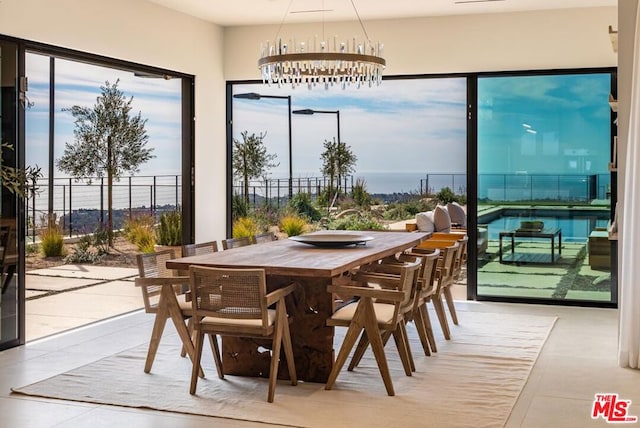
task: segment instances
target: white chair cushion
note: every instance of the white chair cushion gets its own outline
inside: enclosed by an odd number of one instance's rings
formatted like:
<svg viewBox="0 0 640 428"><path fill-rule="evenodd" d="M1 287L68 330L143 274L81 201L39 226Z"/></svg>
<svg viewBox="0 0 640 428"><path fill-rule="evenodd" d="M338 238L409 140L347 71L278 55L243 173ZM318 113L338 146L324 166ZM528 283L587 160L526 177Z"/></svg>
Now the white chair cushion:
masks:
<svg viewBox="0 0 640 428"><path fill-rule="evenodd" d="M209 317L205 317L202 321L203 324L212 324L229 326L234 325L234 326L253 327L262 327L262 319L245 319L231 318ZM268 309L268 321L269 325L274 324L276 317L276 310Z"/></svg>
<svg viewBox="0 0 640 428"><path fill-rule="evenodd" d="M433 216L433 211L429 211L416 214L416 225L419 231L426 232L431 232L431 233L435 231Z"/></svg>
<svg viewBox="0 0 640 428"><path fill-rule="evenodd" d="M386 324L390 323L394 315L395 305L382 303L373 303L374 309L378 323ZM353 302L340 308L332 315L331 319L340 321L349 322L352 320L359 302Z"/></svg>
<svg viewBox="0 0 640 428"><path fill-rule="evenodd" d="M447 204L447 210L449 214L452 223L460 225L466 227L467 223L467 219L466 214L463 207L456 202L452 202Z"/></svg>
<svg viewBox="0 0 640 428"><path fill-rule="evenodd" d="M445 207L438 205L434 210L433 216L435 229L436 232L442 232L449 233L451 229L451 219L449 214Z"/></svg>

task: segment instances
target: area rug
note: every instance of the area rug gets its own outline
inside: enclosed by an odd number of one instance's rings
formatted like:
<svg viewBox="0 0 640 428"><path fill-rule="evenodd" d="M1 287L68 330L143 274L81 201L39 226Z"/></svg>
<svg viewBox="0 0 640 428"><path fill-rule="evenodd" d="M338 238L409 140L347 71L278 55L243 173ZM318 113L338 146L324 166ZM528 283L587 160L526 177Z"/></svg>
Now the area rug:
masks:
<svg viewBox="0 0 640 428"><path fill-rule="evenodd" d="M368 353L355 371L341 371L333 390L326 391L323 384L301 382L293 387L286 381L278 381L274 403L266 403L267 379L226 376L224 380L218 379L208 346L203 356L203 365L207 378L198 380L197 395L189 395L190 361L179 356L180 347L175 337L164 338L150 375L143 372L147 346L139 346L34 384L11 389L17 394L93 403L140 408L299 427L385 427L392 426L451 427L498 427L504 425L555 322L555 317L469 311L459 311L460 326L452 326L452 340L444 341L434 316L439 352L429 357L424 356L415 331L410 324L409 333L417 370L411 377L405 376L392 342L386 349L396 394L393 398L387 395L374 358ZM344 329L336 329L336 350L340 345Z"/></svg>

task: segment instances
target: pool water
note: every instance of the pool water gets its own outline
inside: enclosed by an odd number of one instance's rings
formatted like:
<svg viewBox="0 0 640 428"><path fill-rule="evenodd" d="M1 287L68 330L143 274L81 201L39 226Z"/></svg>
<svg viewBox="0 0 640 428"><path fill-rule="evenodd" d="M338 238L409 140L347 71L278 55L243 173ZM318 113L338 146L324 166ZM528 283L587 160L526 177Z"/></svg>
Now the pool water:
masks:
<svg viewBox="0 0 640 428"><path fill-rule="evenodd" d="M544 228L560 228L562 231L562 238L563 242L586 242L590 233L597 228L606 228L608 221L608 217L602 218L603 216L598 213L587 213L589 214L578 215L571 218L566 218L535 216L507 216L496 218L488 223L488 229L489 239L493 239L497 240L501 231L513 230L519 228L522 221L544 221ZM604 215L609 215L605 211Z"/></svg>

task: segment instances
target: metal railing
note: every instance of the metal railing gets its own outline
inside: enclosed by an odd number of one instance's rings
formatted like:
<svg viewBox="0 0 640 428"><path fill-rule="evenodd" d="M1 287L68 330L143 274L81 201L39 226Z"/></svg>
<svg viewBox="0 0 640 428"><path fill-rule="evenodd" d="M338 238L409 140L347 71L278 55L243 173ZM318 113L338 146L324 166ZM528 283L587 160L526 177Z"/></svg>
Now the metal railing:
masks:
<svg viewBox="0 0 640 428"><path fill-rule="evenodd" d="M528 174L479 174L478 179L478 200L488 202L546 201L565 202L569 203L574 202L587 203L597 199L605 200L610 198L610 174L570 175Z"/></svg>
<svg viewBox="0 0 640 428"><path fill-rule="evenodd" d="M431 194L435 194L447 187L457 195L466 195L467 191L467 174L426 174L424 179L420 179L420 183L419 190L421 195Z"/></svg>
<svg viewBox="0 0 640 428"><path fill-rule="evenodd" d="M94 178L90 180L76 180L72 178L55 178L53 188L49 189L48 179L44 177L34 183L37 192L27 199L28 235L35 240L36 230L46 224L49 215L54 215L65 234L70 236L91 232L107 222L107 191L106 178ZM589 202L595 199L610 199L610 174L573 175L517 174L480 174L478 178L478 200L488 202L542 201ZM131 216L141 214L158 215L165 211L172 210L181 205L182 184L180 175L157 175L153 176L128 176L114 182L113 191L114 228L121 228L125 219ZM255 180L249 183L249 201L252 206L259 206L268 202L278 207L284 206L288 201L288 179L277 179ZM467 193L466 174L426 174L419 184L420 194L435 194L448 186L455 194L463 195ZM293 179L293 194L308 193L314 201L329 187L329 179L325 177L301 177ZM355 176L346 176L342 181L342 190L348 193L353 191ZM234 194L243 196L244 185L236 180L233 184ZM53 191L53 211L49 212L49 191Z"/></svg>
<svg viewBox="0 0 640 428"><path fill-rule="evenodd" d="M92 232L106 223L108 206L107 199L108 192L106 177L77 180L72 178L54 178L53 188L49 189L48 178L44 177L34 183L35 192L26 200L27 222L28 226L27 235L34 241L38 229L46 225L49 216L53 216L65 235L70 236ZM156 175L154 176L134 176L124 177L113 183L113 229L121 228L126 218L135 215L147 214L156 216L163 212L175 209L182 204L182 190L181 175ZM49 210L49 193L53 191L53 211Z"/></svg>
<svg viewBox="0 0 640 428"><path fill-rule="evenodd" d="M262 180L250 180L248 188L249 202L252 207L263 205L267 202L274 205L278 208L285 205L289 201L288 188L288 179L284 178L270 179ZM316 200L329 186L329 177L300 177L292 179L292 187L293 195L300 193L306 193L310 195L312 200ZM353 188L354 180L354 176L346 176L341 181L341 191L349 193ZM244 197L244 185L242 181L234 180L233 185L233 194Z"/></svg>

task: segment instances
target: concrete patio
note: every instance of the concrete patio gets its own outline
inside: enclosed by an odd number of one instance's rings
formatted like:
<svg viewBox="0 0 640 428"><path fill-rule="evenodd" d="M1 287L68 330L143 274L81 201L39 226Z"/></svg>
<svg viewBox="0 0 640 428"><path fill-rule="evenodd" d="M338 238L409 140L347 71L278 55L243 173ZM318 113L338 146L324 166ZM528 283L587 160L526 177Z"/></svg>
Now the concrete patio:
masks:
<svg viewBox="0 0 640 428"><path fill-rule="evenodd" d="M108 267L89 265L63 265L52 268L33 270L26 273L26 340L29 341L116 316L141 309L143 304L140 292L134 285L134 279L137 274L137 269Z"/></svg>

